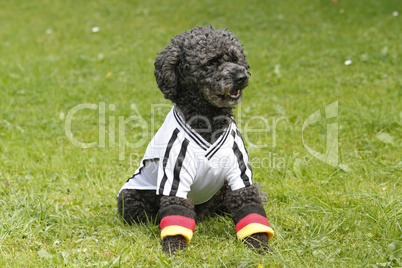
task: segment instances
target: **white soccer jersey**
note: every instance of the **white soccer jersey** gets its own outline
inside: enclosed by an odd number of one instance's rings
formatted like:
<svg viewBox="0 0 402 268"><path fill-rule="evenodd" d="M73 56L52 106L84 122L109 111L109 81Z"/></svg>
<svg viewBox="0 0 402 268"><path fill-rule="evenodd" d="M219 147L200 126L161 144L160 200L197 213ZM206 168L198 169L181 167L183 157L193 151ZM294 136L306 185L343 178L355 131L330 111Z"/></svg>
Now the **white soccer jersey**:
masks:
<svg viewBox="0 0 402 268"><path fill-rule="evenodd" d="M174 196L192 199L195 204L201 204L209 200L221 187L226 180L233 191L252 184L252 171L242 137L233 121L222 134L212 145L204 139L189 126L185 122L174 106L167 116L161 127L148 145L140 166L129 180L125 183L120 191L124 189L155 190L157 195Z"/></svg>

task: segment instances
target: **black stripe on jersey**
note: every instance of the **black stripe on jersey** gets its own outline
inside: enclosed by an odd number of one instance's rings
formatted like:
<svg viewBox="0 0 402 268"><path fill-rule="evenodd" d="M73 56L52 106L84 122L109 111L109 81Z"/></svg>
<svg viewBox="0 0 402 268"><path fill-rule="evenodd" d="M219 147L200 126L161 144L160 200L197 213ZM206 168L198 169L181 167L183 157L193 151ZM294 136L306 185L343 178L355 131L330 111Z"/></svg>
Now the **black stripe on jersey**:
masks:
<svg viewBox="0 0 402 268"><path fill-rule="evenodd" d="M172 147L177 138L178 133L180 132L179 129L176 128L173 132L173 133L170 139L166 148L163 160L163 169L164 175L161 181L159 192L162 196L163 193L163 190L167 180L167 176L165 170L169 157Z"/></svg>
<svg viewBox="0 0 402 268"><path fill-rule="evenodd" d="M239 130L236 128L236 134L243 140L242 136Z"/></svg>
<svg viewBox="0 0 402 268"><path fill-rule="evenodd" d="M253 175L253 173L252 168L250 164L248 163L247 162L247 166L250 170Z"/></svg>
<svg viewBox="0 0 402 268"><path fill-rule="evenodd" d="M241 177L246 187L251 185L250 182L250 180L246 173L247 168L245 163L243 155L238 146L236 142L234 142L233 147L234 154L236 155L241 173Z"/></svg>
<svg viewBox="0 0 402 268"><path fill-rule="evenodd" d="M241 141L242 139L243 147L248 157L249 155L243 139L241 134L239 130L236 127L236 134L240 137ZM251 165L248 163L247 162L247 166L250 170L252 174L252 171L253 173ZM235 133L233 132L232 133L232 134L235 138Z"/></svg>
<svg viewBox="0 0 402 268"><path fill-rule="evenodd" d="M236 135L236 134L234 130L233 129L231 133L233 137L234 139Z"/></svg>
<svg viewBox="0 0 402 268"><path fill-rule="evenodd" d="M155 162L159 161L159 158L152 158L150 159L145 159L142 161L142 165L138 172L133 175L127 180L127 182L132 179L136 176L140 174L141 174L142 170L146 167L146 163L151 162Z"/></svg>
<svg viewBox="0 0 402 268"><path fill-rule="evenodd" d="M248 155L248 152L245 146L245 144L241 134L239 130L236 128L236 132L238 136L239 136L243 143L244 147L245 150Z"/></svg>
<svg viewBox="0 0 402 268"><path fill-rule="evenodd" d="M192 130L188 128L177 113L176 109L175 111L174 109L173 112L175 118L178 123L191 138L204 150L207 150L209 146L209 145L195 134Z"/></svg>
<svg viewBox="0 0 402 268"><path fill-rule="evenodd" d="M230 132L230 126L229 126L226 132L219 142L216 146L216 147L209 151L206 155L207 159L210 160L222 146L225 142Z"/></svg>
<svg viewBox="0 0 402 268"><path fill-rule="evenodd" d="M174 177L171 190L169 195L171 196L175 196L177 192L180 182L180 173L182 166L186 153L189 142L189 140L185 139L184 140L182 143L181 148L174 167L174 172L173 170Z"/></svg>

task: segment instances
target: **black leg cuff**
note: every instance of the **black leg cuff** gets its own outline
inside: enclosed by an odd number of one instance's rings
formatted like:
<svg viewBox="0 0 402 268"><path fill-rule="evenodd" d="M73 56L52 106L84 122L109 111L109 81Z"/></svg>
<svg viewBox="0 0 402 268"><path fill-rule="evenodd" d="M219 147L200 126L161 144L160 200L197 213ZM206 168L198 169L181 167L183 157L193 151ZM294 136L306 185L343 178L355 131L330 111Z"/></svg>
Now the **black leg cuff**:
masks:
<svg viewBox="0 0 402 268"><path fill-rule="evenodd" d="M254 203L252 204L248 204L245 206L241 208L236 212L234 214L232 217L233 220L236 225L240 220L244 218L248 215L252 213L255 213L267 218L266 213L262 205Z"/></svg>

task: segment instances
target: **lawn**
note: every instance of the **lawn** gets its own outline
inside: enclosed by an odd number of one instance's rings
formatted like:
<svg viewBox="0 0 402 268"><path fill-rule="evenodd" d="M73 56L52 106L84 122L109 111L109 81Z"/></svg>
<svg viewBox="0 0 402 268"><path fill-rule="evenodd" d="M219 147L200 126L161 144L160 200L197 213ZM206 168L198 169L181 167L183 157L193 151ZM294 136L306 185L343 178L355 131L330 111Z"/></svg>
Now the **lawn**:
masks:
<svg viewBox="0 0 402 268"><path fill-rule="evenodd" d="M259 267L402 267L402 61L402 2L398 0L356 0L212 1L133 1L111 0L89 1L14 0L0 2L0 230L0 267ZM208 25L233 30L245 47L252 76L242 104L235 111L237 123L244 136L253 167L254 179L269 196L264 209L276 234L271 243L272 252L264 256L258 255L236 240L234 225L229 217L212 218L196 226L194 238L186 250L171 258L161 252L158 225L125 226L117 215L116 195L122 185L135 170L153 134L163 121L171 103L165 100L157 88L153 74L153 62L157 53L167 45L171 37L195 26Z"/></svg>

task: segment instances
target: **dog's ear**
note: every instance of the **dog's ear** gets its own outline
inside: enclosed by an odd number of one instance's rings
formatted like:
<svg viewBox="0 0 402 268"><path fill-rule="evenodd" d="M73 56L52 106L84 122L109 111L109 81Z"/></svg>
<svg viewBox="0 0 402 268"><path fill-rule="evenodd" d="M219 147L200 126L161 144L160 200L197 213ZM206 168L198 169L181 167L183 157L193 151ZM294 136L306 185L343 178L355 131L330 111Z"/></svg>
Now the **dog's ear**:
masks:
<svg viewBox="0 0 402 268"><path fill-rule="evenodd" d="M165 99L168 99L174 102L176 96L178 84L178 74L177 67L179 63L180 50L177 45L171 44L158 54L154 63L155 69L154 73L158 87L164 95Z"/></svg>

